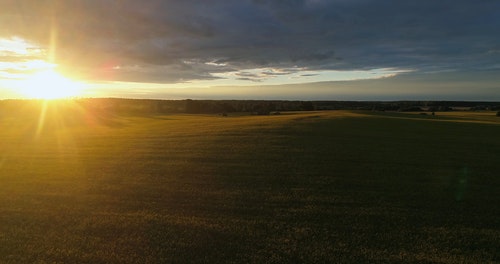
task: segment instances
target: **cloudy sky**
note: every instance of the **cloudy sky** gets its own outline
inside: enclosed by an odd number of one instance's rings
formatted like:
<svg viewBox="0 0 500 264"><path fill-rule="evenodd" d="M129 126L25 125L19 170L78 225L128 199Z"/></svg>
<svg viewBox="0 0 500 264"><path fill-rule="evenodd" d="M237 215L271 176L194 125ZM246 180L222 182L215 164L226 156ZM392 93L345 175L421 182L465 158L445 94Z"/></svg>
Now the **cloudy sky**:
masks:
<svg viewBox="0 0 500 264"><path fill-rule="evenodd" d="M280 99L381 100L423 99L430 100L500 100L500 1L494 0L249 0L0 0L0 98L16 97L16 82L24 81L40 71L51 69L67 79L85 84L83 95L144 98ZM51 82L42 78L37 81L37 89L43 90Z"/></svg>

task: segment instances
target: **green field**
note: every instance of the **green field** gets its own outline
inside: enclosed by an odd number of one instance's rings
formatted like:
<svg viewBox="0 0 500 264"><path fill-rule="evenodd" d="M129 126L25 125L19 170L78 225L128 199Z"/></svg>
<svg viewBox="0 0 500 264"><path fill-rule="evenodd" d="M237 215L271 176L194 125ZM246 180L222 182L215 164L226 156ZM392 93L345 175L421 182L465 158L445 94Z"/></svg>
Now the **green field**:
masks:
<svg viewBox="0 0 500 264"><path fill-rule="evenodd" d="M275 116L155 115L148 116L120 115L92 112L76 107L50 105L44 108L0 114L0 263L370 263L500 263L500 119L492 112L439 113L435 116L397 113L332 111L328 112L284 113Z"/></svg>

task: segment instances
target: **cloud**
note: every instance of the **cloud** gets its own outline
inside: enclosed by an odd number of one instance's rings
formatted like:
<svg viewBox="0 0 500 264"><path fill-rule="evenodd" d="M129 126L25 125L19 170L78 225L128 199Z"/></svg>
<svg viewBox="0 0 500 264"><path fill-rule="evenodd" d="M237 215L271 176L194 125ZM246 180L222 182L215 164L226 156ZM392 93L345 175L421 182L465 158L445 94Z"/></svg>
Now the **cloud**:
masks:
<svg viewBox="0 0 500 264"><path fill-rule="evenodd" d="M8 38L15 36L37 44L39 48L55 55L55 62L74 74L86 79L170 83L221 78L223 72L239 72L238 78L256 81L262 78L282 74L277 72L264 72L255 76L245 76L245 72L255 69L270 68L283 70L295 68L313 70L367 70L383 68L412 69L416 71L473 70L498 69L500 32L500 2L493 0L476 1L470 0L414 1L328 0L248 0L234 1L226 0L194 1L154 0L146 1L124 0L26 0L22 1L0 0L0 37Z"/></svg>
<svg viewBox="0 0 500 264"><path fill-rule="evenodd" d="M302 74L299 76L304 77L309 77L316 76L319 74Z"/></svg>

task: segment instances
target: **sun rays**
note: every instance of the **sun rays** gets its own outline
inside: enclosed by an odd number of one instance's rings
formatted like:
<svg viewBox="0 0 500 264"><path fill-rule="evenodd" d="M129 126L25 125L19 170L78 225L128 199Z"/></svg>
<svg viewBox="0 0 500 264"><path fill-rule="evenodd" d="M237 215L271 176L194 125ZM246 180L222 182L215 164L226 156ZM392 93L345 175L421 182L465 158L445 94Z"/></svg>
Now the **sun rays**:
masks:
<svg viewBox="0 0 500 264"><path fill-rule="evenodd" d="M67 76L68 68L56 61L57 49L57 28L53 25L50 35L50 42L47 47L42 44L32 43L24 39L16 37L8 38L0 38L0 58L4 59L0 64L0 88L6 88L10 90L21 98L28 99L56 99L76 97L82 94L85 84L72 79Z"/></svg>

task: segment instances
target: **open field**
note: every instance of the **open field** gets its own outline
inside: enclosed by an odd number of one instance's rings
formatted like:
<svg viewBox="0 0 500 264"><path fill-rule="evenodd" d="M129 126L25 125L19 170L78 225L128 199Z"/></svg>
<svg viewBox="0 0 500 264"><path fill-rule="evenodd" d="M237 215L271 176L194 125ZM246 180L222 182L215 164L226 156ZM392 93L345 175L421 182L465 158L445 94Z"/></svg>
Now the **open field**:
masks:
<svg viewBox="0 0 500 264"><path fill-rule="evenodd" d="M286 113L274 116L155 115L148 116L112 115L50 105L45 108L0 115L0 263L337 263L500 263L500 120L493 112L422 115L397 113L333 111L329 112Z"/></svg>

